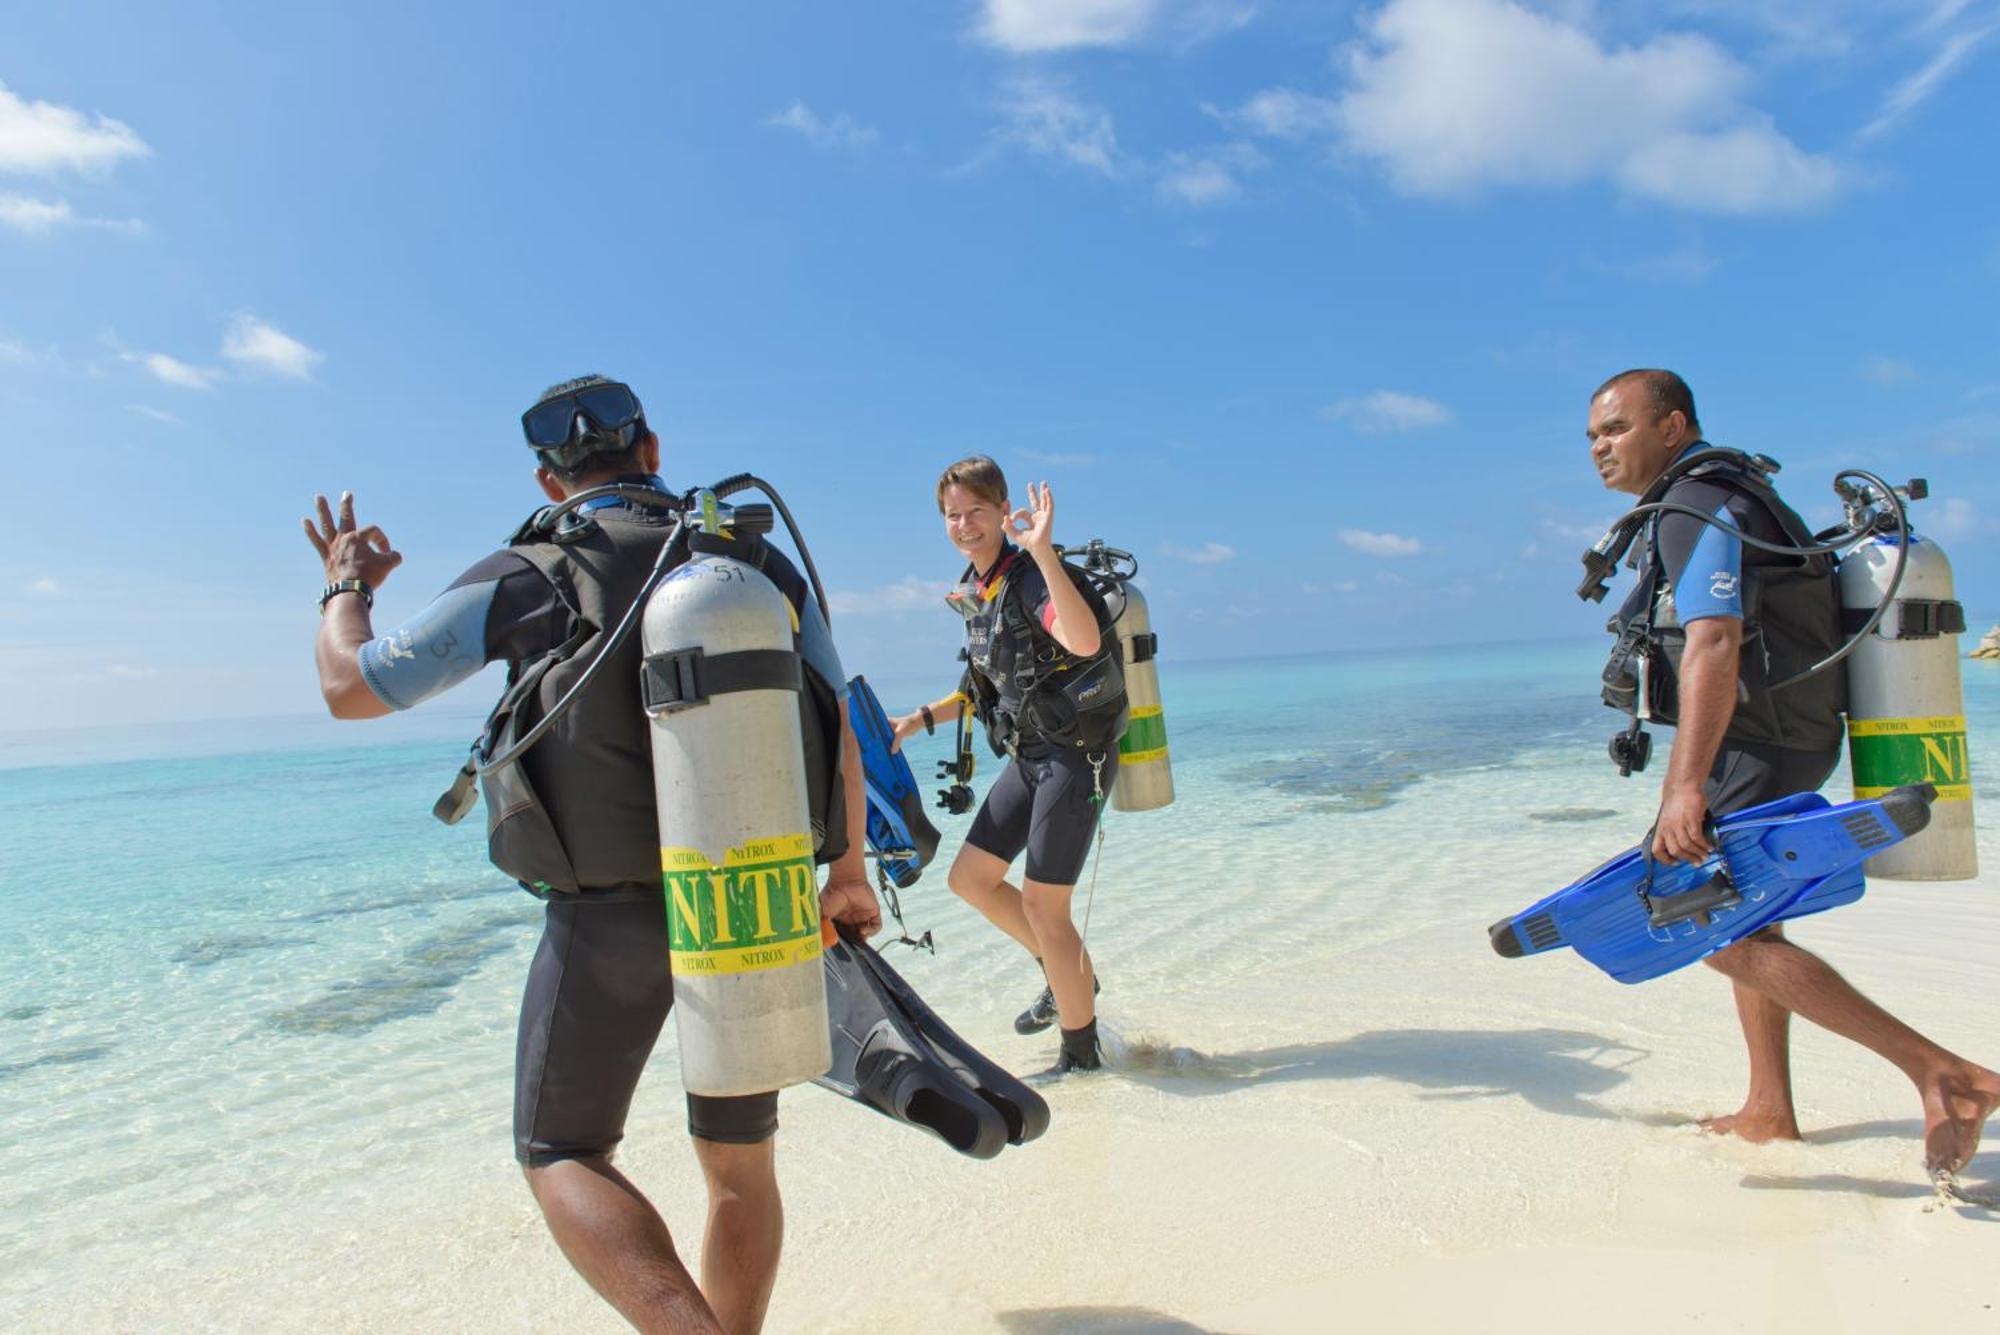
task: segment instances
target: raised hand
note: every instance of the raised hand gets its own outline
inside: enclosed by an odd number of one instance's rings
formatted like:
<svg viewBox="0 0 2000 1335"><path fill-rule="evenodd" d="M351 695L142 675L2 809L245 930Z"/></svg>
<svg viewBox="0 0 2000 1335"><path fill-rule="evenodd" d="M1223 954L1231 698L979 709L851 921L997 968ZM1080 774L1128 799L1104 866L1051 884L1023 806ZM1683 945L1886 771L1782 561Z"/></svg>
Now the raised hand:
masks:
<svg viewBox="0 0 2000 1335"><path fill-rule="evenodd" d="M1029 508L1016 510L1008 517L1007 526L1011 537L1033 557L1052 552L1054 505L1052 490L1046 482L1028 484Z"/></svg>
<svg viewBox="0 0 2000 1335"><path fill-rule="evenodd" d="M316 495L317 524L310 516L302 521L306 535L323 562L327 583L352 578L363 580L372 588L379 588L392 570L402 563L402 555L394 550L382 529L373 525L357 529L352 492L342 492L337 519L324 495Z"/></svg>

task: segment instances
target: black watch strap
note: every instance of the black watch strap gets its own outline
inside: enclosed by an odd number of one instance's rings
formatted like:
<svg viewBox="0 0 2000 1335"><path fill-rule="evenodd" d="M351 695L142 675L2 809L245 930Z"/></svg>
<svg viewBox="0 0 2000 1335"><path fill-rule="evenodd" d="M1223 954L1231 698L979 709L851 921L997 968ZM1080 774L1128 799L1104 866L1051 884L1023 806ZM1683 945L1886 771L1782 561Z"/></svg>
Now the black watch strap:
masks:
<svg viewBox="0 0 2000 1335"><path fill-rule="evenodd" d="M323 615L328 602L337 595L350 592L359 594L365 606L372 609L372 587L366 582L357 578L349 578L331 582L325 586L318 600L318 607Z"/></svg>
<svg viewBox="0 0 2000 1335"><path fill-rule="evenodd" d="M924 705L919 708L928 735L934 735L936 723L934 715L930 706Z"/></svg>

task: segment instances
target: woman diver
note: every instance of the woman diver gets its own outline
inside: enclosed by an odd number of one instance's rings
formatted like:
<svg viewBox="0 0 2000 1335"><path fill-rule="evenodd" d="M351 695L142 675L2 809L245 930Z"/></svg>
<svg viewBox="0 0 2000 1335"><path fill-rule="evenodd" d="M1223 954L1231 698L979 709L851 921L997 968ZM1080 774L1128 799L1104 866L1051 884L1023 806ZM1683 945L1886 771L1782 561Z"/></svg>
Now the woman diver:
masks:
<svg viewBox="0 0 2000 1335"><path fill-rule="evenodd" d="M1042 965L1048 985L1014 1024L1025 1035L1061 1022L1061 1047L1054 1074L1101 1066L1095 1019L1096 973L1071 915L1072 895L1117 772L1118 742L1128 714L1118 646L1104 600L1081 571L1064 563L1053 541L1054 500L1047 483L1029 485L1027 509L1012 509L1003 472L992 459L974 455L947 468L935 492L948 539L969 564L948 600L965 620L967 670L959 692L892 720L898 741L958 718L968 706L983 722L995 753L1010 757L1006 770L993 782L948 876L951 889L1029 951ZM1010 864L1025 851L1025 874L1018 889L1005 879Z"/></svg>

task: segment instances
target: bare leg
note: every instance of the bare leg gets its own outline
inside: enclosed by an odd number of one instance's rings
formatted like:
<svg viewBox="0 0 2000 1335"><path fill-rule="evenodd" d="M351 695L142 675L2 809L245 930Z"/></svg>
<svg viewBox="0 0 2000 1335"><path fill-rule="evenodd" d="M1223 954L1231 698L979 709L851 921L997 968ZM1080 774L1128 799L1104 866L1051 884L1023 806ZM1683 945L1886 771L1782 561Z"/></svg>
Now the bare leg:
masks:
<svg viewBox="0 0 2000 1335"><path fill-rule="evenodd" d="M722 1327L678 1257L667 1226L646 1198L604 1158L598 1156L563 1160L526 1170L528 1184L556 1241L573 1266L597 1292L639 1330L664 1335L721 1335Z"/></svg>
<svg viewBox="0 0 2000 1335"><path fill-rule="evenodd" d="M955 893L1035 956L1042 957L1044 953L1024 908L1022 892L1004 880L1009 864L981 849L968 844L962 846L948 875L948 884Z"/></svg>
<svg viewBox="0 0 2000 1335"><path fill-rule="evenodd" d="M1963 1167L1977 1149L1985 1122L2000 1103L2000 1075L1943 1049L1863 996L1822 960L1784 938L1759 935L1712 956L1714 967L1773 1002L1877 1053L1906 1073L1920 1093L1925 1117L1926 1167L1934 1173L1952 1173Z"/></svg>
<svg viewBox="0 0 2000 1335"><path fill-rule="evenodd" d="M1703 1119L1702 1129L1719 1134L1733 1134L1754 1143L1800 1139L1793 1102L1789 1056L1790 1012L1740 980L1733 983L1735 1001L1748 1052L1750 1071L1749 1091L1741 1108L1736 1113ZM1781 938L1781 930L1775 926L1767 930L1770 937Z"/></svg>
<svg viewBox="0 0 2000 1335"><path fill-rule="evenodd" d="M1070 913L1073 885L1056 886L1024 879L1022 897L1023 909L1035 937L1043 945L1042 963L1057 1004L1061 1027L1069 1030L1080 1029L1094 1020L1094 972Z"/></svg>
<svg viewBox="0 0 2000 1335"><path fill-rule="evenodd" d="M709 1206L701 1261L702 1289L727 1335L755 1335L762 1327L775 1282L782 1244L783 1208L775 1173L775 1139L747 1145L721 1143L696 1138L693 1143L707 1183Z"/></svg>

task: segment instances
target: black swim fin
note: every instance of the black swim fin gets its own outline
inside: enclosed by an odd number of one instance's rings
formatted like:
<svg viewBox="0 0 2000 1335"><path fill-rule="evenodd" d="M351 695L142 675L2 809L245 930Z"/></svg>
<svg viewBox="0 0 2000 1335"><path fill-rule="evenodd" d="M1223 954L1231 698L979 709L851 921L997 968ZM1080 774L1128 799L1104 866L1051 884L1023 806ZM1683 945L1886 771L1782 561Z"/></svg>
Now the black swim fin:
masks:
<svg viewBox="0 0 2000 1335"><path fill-rule="evenodd" d="M892 1118L932 1133L961 1153L980 1160L995 1157L1009 1143L1011 1127L1000 1111L943 1059L866 961L879 962L870 948L843 926L836 941L824 947L823 958L833 1060L828 1073L814 1082L864 1104Z"/></svg>
<svg viewBox="0 0 2000 1335"><path fill-rule="evenodd" d="M991 1061L949 1027L876 951L850 936L844 926L840 929L844 941L854 941L858 961L872 974L884 994L898 1007L905 1019L929 1045L934 1054L969 1088L993 1107L1006 1122L1008 1142L1018 1146L1039 1137L1049 1126L1050 1110L1043 1098L1011 1073Z"/></svg>

